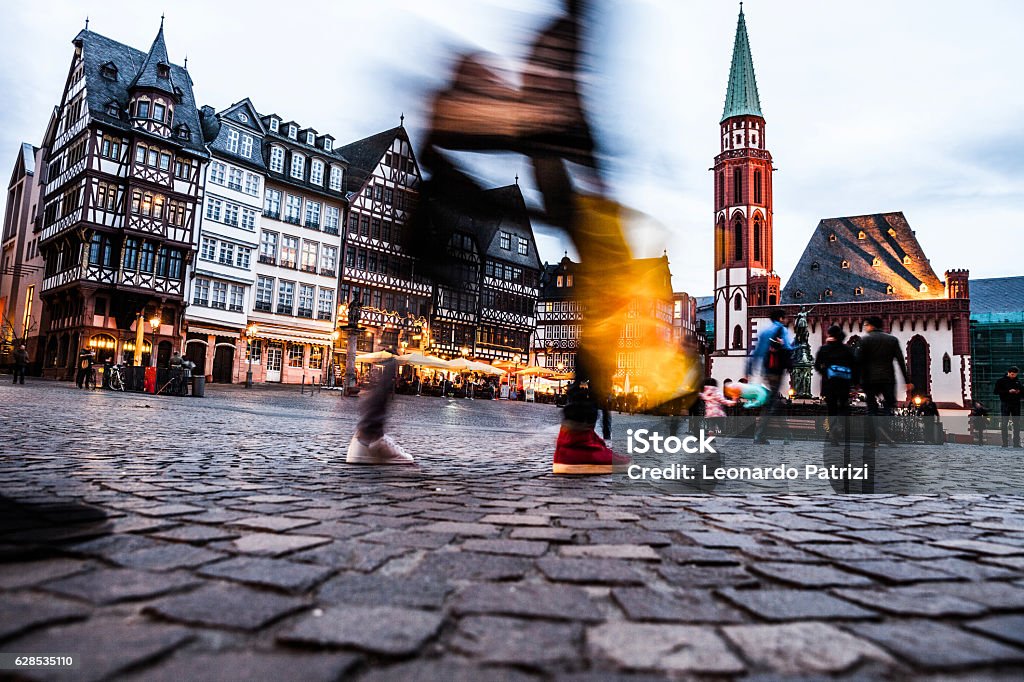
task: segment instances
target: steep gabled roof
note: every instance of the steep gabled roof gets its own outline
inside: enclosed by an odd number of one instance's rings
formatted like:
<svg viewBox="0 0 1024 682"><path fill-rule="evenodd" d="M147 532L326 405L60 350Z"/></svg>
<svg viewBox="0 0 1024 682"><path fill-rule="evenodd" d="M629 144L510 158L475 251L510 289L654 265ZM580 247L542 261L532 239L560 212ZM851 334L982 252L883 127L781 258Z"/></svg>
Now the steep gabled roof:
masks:
<svg viewBox="0 0 1024 682"><path fill-rule="evenodd" d="M108 112L108 103L113 100L119 103L122 110L127 107L129 100L129 85L140 72L149 55L131 47L91 31L82 30L73 41L82 46L88 103L91 117L97 121L126 130L130 129L128 122ZM177 90L173 93L181 98L174 108L172 130L182 124L187 125L192 134L190 140L182 140L176 137L169 138L168 143L180 144L186 148L205 155L199 112L193 95L191 78L183 67L171 64L171 80ZM103 76L101 66L111 61L117 68L117 75L113 80Z"/></svg>
<svg viewBox="0 0 1024 682"><path fill-rule="evenodd" d="M490 257L513 262L538 270L542 268L525 200L517 183L511 185L490 189L482 193L495 209L489 217L474 220L474 226L481 252ZM526 237L530 244L528 254L524 256L518 254L517 245L510 249L501 249L499 232L507 231L516 236Z"/></svg>
<svg viewBox="0 0 1024 682"><path fill-rule="evenodd" d="M970 309L972 315L983 314L1018 313L1024 310L1024 275L1014 277L1006 277L969 280L970 298Z"/></svg>
<svg viewBox="0 0 1024 682"><path fill-rule="evenodd" d="M741 6L736 32L731 66L724 109L722 117L723 122L730 117L747 115L762 116L752 58L743 10Z"/></svg>
<svg viewBox="0 0 1024 682"><path fill-rule="evenodd" d="M932 299L944 296L944 284L935 274L915 234L901 212L825 219L819 222L793 273L781 293L782 304L797 304ZM831 290L831 297L825 295L825 290ZM858 288L862 289L862 294L855 293ZM890 285L893 293L887 293Z"/></svg>
<svg viewBox="0 0 1024 682"><path fill-rule="evenodd" d="M163 27L163 22L161 19L161 25L157 35L142 65L129 85L129 90L136 88L145 88L158 90L173 95L175 94L174 85L170 76L170 63L164 38ZM167 67L169 77L165 78L160 77L159 72L160 66Z"/></svg>
<svg viewBox="0 0 1024 682"><path fill-rule="evenodd" d="M362 188L366 180L373 172L377 164L384 156L398 135L408 142L408 136L403 126L398 126L334 149L334 154L342 157L350 163L346 179L345 190L350 191L357 191Z"/></svg>

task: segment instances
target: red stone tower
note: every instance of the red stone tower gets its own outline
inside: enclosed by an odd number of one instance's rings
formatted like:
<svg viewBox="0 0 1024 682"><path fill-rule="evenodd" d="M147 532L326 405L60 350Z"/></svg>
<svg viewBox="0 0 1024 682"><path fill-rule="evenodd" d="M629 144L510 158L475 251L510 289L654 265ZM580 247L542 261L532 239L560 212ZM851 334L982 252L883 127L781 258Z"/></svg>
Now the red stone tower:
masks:
<svg viewBox="0 0 1024 682"><path fill-rule="evenodd" d="M766 146L765 121L761 110L744 15L741 3L724 110L720 125L721 150L714 164L715 220L715 350L727 355L746 356L750 348L752 332L748 312L749 306L774 305L779 302L780 282L773 269L772 196L772 157Z"/></svg>

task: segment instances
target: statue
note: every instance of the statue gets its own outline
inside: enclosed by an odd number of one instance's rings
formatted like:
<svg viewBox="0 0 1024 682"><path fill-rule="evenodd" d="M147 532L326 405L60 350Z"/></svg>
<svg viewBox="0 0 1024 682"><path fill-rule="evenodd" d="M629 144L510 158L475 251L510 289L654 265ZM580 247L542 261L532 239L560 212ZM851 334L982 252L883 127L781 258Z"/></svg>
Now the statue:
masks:
<svg viewBox="0 0 1024 682"><path fill-rule="evenodd" d="M791 372L791 383L794 393L794 397L801 398L811 398L811 384L813 373L813 357L810 349L808 316L811 311L802 307L795 317L795 333L794 366Z"/></svg>
<svg viewBox="0 0 1024 682"><path fill-rule="evenodd" d="M361 317L361 311L362 307L361 300L361 295L357 294L353 298L348 307L348 326L352 328L358 327Z"/></svg>
<svg viewBox="0 0 1024 682"><path fill-rule="evenodd" d="M795 333L796 345L801 346L808 343L809 337L808 317L810 312L802 306L795 318Z"/></svg>

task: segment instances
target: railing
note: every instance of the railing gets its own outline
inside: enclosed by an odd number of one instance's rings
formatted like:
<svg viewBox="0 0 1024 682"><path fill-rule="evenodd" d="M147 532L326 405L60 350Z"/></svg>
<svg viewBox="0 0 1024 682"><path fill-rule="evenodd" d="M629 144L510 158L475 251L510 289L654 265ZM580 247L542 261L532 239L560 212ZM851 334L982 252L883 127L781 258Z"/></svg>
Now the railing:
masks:
<svg viewBox="0 0 1024 682"><path fill-rule="evenodd" d="M243 306L238 304L231 304L228 306L228 310L232 312L243 312Z"/></svg>
<svg viewBox="0 0 1024 682"><path fill-rule="evenodd" d="M212 308L219 309L223 310L226 309L226 303L221 301L211 301L210 306Z"/></svg>
<svg viewBox="0 0 1024 682"><path fill-rule="evenodd" d="M339 229L336 227L325 226L322 231L326 234L335 235L335 236L339 234Z"/></svg>
<svg viewBox="0 0 1024 682"><path fill-rule="evenodd" d="M235 218L229 218L225 217L224 222L224 224L231 226L238 227L239 223L237 217Z"/></svg>
<svg viewBox="0 0 1024 682"><path fill-rule="evenodd" d="M319 221L313 221L307 220L304 226L308 229L320 231L320 225Z"/></svg>
<svg viewBox="0 0 1024 682"><path fill-rule="evenodd" d="M238 191L242 191L242 184L240 183L234 183L229 181L226 186L230 189Z"/></svg>
<svg viewBox="0 0 1024 682"><path fill-rule="evenodd" d="M299 216L285 215L283 219L284 222L295 225L300 225L301 223Z"/></svg>
<svg viewBox="0 0 1024 682"><path fill-rule="evenodd" d="M332 319L332 315L331 311L319 311L317 318L319 320L324 320L329 321Z"/></svg>
<svg viewBox="0 0 1024 682"><path fill-rule="evenodd" d="M264 264L272 265L276 265L276 258L268 255L260 254L259 259L259 263Z"/></svg>
<svg viewBox="0 0 1024 682"><path fill-rule="evenodd" d="M280 220L280 211L270 211L264 210L263 215L264 217L276 220Z"/></svg>
<svg viewBox="0 0 1024 682"><path fill-rule="evenodd" d="M272 303L269 301L256 301L254 305L254 310L262 312L272 312Z"/></svg>
<svg viewBox="0 0 1024 682"><path fill-rule="evenodd" d="M313 310L310 308L299 308L297 312L297 317L312 319L313 317Z"/></svg>
<svg viewBox="0 0 1024 682"><path fill-rule="evenodd" d="M291 306L288 306L279 304L276 311L277 314L292 315L293 313Z"/></svg>
<svg viewBox="0 0 1024 682"><path fill-rule="evenodd" d="M303 264L301 267L301 271L316 274L317 272L317 268L315 265L311 265Z"/></svg>
<svg viewBox="0 0 1024 682"><path fill-rule="evenodd" d="M327 276L332 277L336 276L336 268L322 268L319 273L323 276Z"/></svg>
<svg viewBox="0 0 1024 682"><path fill-rule="evenodd" d="M297 261L290 261L282 259L279 263L279 267L291 269L297 269Z"/></svg>

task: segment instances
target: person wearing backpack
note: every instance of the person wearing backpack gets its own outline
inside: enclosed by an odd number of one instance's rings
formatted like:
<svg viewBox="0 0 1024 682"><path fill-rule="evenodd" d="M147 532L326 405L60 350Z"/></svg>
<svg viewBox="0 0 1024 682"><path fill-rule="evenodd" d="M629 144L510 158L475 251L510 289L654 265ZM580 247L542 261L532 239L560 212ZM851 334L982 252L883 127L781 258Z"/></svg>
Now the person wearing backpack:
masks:
<svg viewBox="0 0 1024 682"><path fill-rule="evenodd" d="M827 408L829 438L832 445L839 445L839 417L848 417L850 413L850 388L856 382L857 364L853 351L843 343L845 334L841 327L834 325L828 328L826 342L819 349L815 358L815 369L822 375L822 393L825 399Z"/></svg>
<svg viewBox="0 0 1024 682"><path fill-rule="evenodd" d="M877 446L880 438L895 448L894 443L886 431L878 426L877 419L878 415L891 416L896 403L896 378L894 362L898 365L906 383L908 392L913 390L914 386L910 381L906 363L898 339L882 330L883 322L877 315L866 318L864 328L868 333L861 341L858 347L857 356L861 377L861 386L865 394L868 417L868 438L870 446Z"/></svg>
<svg viewBox="0 0 1024 682"><path fill-rule="evenodd" d="M757 343L747 361L745 378L749 378L754 372L760 370L763 382L771 393L763 409L761 418L755 431L754 444L769 444L766 435L771 421L776 415L779 409L779 389L786 375L793 367L793 339L787 328L788 318L784 308L773 308L770 312L771 325L759 334Z"/></svg>

